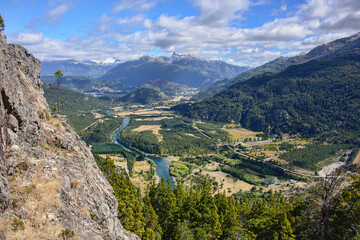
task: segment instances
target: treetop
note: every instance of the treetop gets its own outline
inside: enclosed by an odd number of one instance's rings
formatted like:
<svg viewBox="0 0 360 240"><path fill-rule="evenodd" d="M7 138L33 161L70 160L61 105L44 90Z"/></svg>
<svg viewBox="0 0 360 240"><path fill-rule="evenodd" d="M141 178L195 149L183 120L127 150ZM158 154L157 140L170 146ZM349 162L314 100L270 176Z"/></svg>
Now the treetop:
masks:
<svg viewBox="0 0 360 240"><path fill-rule="evenodd" d="M57 70L54 74L54 75L58 75L63 76L63 73L59 70Z"/></svg>

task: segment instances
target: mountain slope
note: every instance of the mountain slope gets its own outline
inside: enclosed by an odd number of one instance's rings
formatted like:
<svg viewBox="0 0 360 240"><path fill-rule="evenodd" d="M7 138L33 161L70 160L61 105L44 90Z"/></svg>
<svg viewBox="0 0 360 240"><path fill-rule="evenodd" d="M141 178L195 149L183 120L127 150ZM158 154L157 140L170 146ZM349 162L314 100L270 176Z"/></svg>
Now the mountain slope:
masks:
<svg viewBox="0 0 360 240"><path fill-rule="evenodd" d="M152 102L156 101L160 101L167 97L164 93L156 89L143 87L142 88L138 88L121 98L121 101L125 102L134 103L146 104Z"/></svg>
<svg viewBox="0 0 360 240"><path fill-rule="evenodd" d="M123 84L119 81L104 81L86 77L66 76L61 77L61 86L71 89L75 91L87 93L102 94L123 94L133 89ZM42 76L41 81L47 84L51 83L51 84L55 85L55 76Z"/></svg>
<svg viewBox="0 0 360 240"><path fill-rule="evenodd" d="M44 97L40 79L40 61L34 58L27 50L20 46L6 43L6 36L0 31L0 83L1 87L0 110L0 218L1 225L0 239L67 239L71 238L84 239L139 239L138 237L125 231L117 217L118 203L113 193L111 186L97 166L92 155L71 127L59 118L50 116L48 106Z"/></svg>
<svg viewBox="0 0 360 240"><path fill-rule="evenodd" d="M56 71L60 69L65 76L74 76L89 77L96 78L106 73L107 71L116 66L119 62L115 62L107 63L103 64L92 61L79 61L71 59L65 60L42 61L41 66L41 76L53 76Z"/></svg>
<svg viewBox="0 0 360 240"><path fill-rule="evenodd" d="M78 132L86 127L95 121L96 121L93 111L106 115L110 108L114 106L112 101L96 98L90 95L71 90L61 86L60 89L61 92L60 97L60 104L64 104L61 108L61 115L66 115L67 121ZM57 106L57 87L50 88L47 84L43 85L44 92L44 96L49 106Z"/></svg>
<svg viewBox="0 0 360 240"><path fill-rule="evenodd" d="M163 92L168 96L179 95L192 95L198 90L195 88L190 88L185 85L165 80L150 80L140 86L141 87L157 89Z"/></svg>
<svg viewBox="0 0 360 240"><path fill-rule="evenodd" d="M267 72L278 73L284 70L289 66L303 63L307 62L311 60L322 58L328 58L342 52L348 51L353 49L360 48L360 32L351 36L341 39L336 40L331 42L317 47L312 50L307 54L293 57L287 59L279 58L267 63L263 65L242 73L232 79L227 79L223 81L219 81L200 92L195 96L194 95L194 100L198 100L210 97L224 90L237 83L245 81L257 75L262 74Z"/></svg>
<svg viewBox="0 0 360 240"><path fill-rule="evenodd" d="M148 56L144 56L139 59L134 61L130 61L120 64L99 78L102 80L119 80L126 85L137 86L145 83L149 80L166 80L187 85L190 87L201 87L205 85L208 85L222 79L235 76L241 72L247 70L247 68L232 65L219 61L208 61L189 55L178 55L174 53L171 58L163 57L158 57L152 58Z"/></svg>
<svg viewBox="0 0 360 240"><path fill-rule="evenodd" d="M315 60L302 64L289 67L283 72L276 74L266 74L252 78L247 81L237 84L211 98L192 105L180 105L174 108L189 117L215 121L240 123L244 127L258 131L281 133L295 133L312 134L335 130L360 130L360 50L339 54L329 59Z"/></svg>

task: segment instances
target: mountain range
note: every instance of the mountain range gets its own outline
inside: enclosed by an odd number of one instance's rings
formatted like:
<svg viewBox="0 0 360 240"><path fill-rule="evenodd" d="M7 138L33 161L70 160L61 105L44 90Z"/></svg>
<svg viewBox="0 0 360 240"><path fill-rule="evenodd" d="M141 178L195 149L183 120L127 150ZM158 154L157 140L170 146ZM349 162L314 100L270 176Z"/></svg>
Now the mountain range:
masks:
<svg viewBox="0 0 360 240"><path fill-rule="evenodd" d="M125 62L118 65L99 78L101 80L118 80L127 85L135 87L143 84L150 80L165 80L174 82L180 84L184 84L190 87L194 87L198 88L208 85L225 78L231 78L248 69L247 67L242 67L228 64L222 61L208 61L192 55L181 55L174 53L171 57L157 57L143 56L137 60Z"/></svg>
<svg viewBox="0 0 360 240"><path fill-rule="evenodd" d="M222 122L234 122L239 123L246 128L267 133L291 133L314 134L337 131L360 131L360 54L359 41L360 33L347 38L338 40L331 43L320 46L311 51L307 55L285 60L284 65L292 65L277 73L264 73L251 78L246 81L238 83L212 97L197 103L178 105L173 109L191 118ZM316 58L297 65L289 63L295 59L303 59ZM232 81L242 78L238 77Z"/></svg>
<svg viewBox="0 0 360 240"><path fill-rule="evenodd" d="M54 72L60 69L64 75L62 85L76 91L92 93L112 94L113 93L126 93L144 84L148 87L153 84L160 85L151 88L165 87L165 93L166 91L172 95L182 93L189 93L188 88L192 94L195 90L190 88L197 88L211 84L221 79L231 78L248 69L247 67L241 67L228 64L222 61L214 60L208 61L192 55L181 55L175 53L170 57L155 57L143 56L137 60L121 63L116 59L111 59L102 62L96 61L79 61L70 59L66 60L46 61L42 61L41 80L46 83L54 82Z"/></svg>
<svg viewBox="0 0 360 240"><path fill-rule="evenodd" d="M93 61L89 60L83 61L78 61L73 59L61 60L55 60L51 61L47 60L41 62L41 76L53 76L56 71L60 69L65 76L76 76L96 78L104 74L109 70L116 66L121 61L112 57L111 59L107 59L103 61Z"/></svg>
<svg viewBox="0 0 360 240"><path fill-rule="evenodd" d="M213 96L218 93L224 90L237 83L245 81L257 75L269 72L274 73L278 73L284 70L289 66L304 63L315 59L328 58L333 56L340 52L349 51L353 49L360 48L360 32L349 37L344 38L336 40L326 44L324 44L313 49L308 53L304 55L300 55L286 59L281 57L257 67L244 72L240 74L234 78L216 82L215 84L209 86L198 93L193 99L198 100Z"/></svg>
<svg viewBox="0 0 360 240"><path fill-rule="evenodd" d="M61 85L72 90L84 93L91 93L96 95L101 94L99 95L114 94L125 94L134 89L126 85L125 85L119 81L103 81L95 79L89 77L75 76L63 76L61 79ZM47 84L52 83L50 84L55 84L55 76L42 76L41 81Z"/></svg>

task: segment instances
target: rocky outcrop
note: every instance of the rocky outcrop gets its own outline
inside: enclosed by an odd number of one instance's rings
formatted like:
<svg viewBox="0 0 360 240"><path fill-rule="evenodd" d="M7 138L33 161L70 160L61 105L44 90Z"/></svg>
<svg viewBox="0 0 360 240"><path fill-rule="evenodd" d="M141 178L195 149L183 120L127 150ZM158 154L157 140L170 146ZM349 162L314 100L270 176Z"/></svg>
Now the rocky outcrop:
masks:
<svg viewBox="0 0 360 240"><path fill-rule="evenodd" d="M78 239L138 239L138 237L125 231L117 217L117 210L118 204L111 187L97 166L91 154L75 132L61 118L49 116L47 103L43 95L40 79L40 61L36 59L25 49L19 45L7 44L5 35L0 32L0 158L0 239L56 239L60 237L74 237Z"/></svg>

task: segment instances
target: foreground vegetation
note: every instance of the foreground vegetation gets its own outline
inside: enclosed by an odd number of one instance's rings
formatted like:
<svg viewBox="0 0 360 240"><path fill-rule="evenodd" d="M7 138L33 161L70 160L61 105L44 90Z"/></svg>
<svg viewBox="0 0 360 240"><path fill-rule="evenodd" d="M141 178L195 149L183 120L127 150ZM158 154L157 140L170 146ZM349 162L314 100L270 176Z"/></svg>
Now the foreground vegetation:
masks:
<svg viewBox="0 0 360 240"><path fill-rule="evenodd" d="M115 195L119 202L118 216L125 228L137 234L143 239L260 239L318 239L322 240L341 239L356 239L360 237L357 231L360 221L358 213L360 209L360 177L354 173L350 179L345 170L339 171L336 178L327 179L312 188L306 193L285 198L280 192L275 193L271 192L260 194L254 192L238 196L238 201L231 197L227 198L224 193L219 193L215 196L212 195L212 189L207 180L200 186L195 189L189 188L180 183L174 190L170 184L162 180L160 184L152 184L143 198L127 176L119 172L110 157L103 159L96 156L97 163L113 187ZM350 184L343 184L348 180Z"/></svg>

